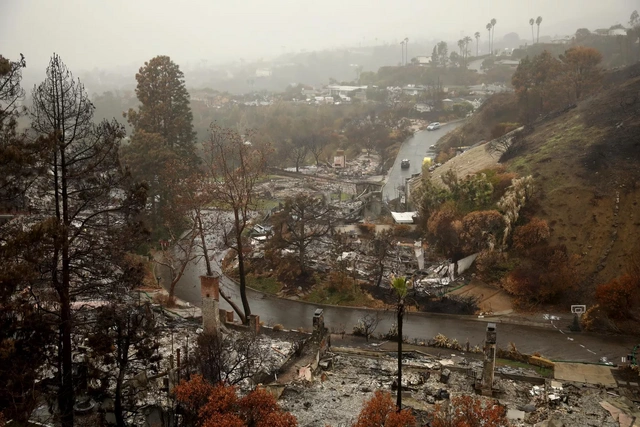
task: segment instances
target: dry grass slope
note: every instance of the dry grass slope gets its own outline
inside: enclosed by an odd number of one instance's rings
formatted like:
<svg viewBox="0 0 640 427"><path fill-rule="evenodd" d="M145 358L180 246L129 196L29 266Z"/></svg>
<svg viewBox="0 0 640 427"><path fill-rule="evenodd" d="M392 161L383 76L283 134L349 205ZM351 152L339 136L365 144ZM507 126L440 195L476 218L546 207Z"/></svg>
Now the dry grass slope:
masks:
<svg viewBox="0 0 640 427"><path fill-rule="evenodd" d="M584 291L592 291L595 285L619 275L625 267L627 257L636 243L640 229L640 112L640 64L608 76L608 86L597 95L582 102L576 108L550 121L537 125L535 131L525 139L526 148L522 154L507 163L509 169L522 175L532 174L539 188L540 200L537 215L547 220L550 226L552 243L562 243L581 258L579 269L587 286Z"/></svg>

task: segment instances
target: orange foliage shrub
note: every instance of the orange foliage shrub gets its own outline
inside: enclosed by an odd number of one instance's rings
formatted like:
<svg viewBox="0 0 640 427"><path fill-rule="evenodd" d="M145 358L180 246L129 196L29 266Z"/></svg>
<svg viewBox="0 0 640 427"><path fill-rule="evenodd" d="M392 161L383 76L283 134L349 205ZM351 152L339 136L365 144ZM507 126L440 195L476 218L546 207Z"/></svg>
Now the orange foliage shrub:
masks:
<svg viewBox="0 0 640 427"><path fill-rule="evenodd" d="M442 208L436 211L431 214L427 223L427 230L435 239L438 246L448 255L457 249L459 245L459 237L462 227L461 221L457 220L457 215L453 207L445 203Z"/></svg>
<svg viewBox="0 0 640 427"><path fill-rule="evenodd" d="M496 201L500 199L505 193L507 188L512 185L512 180L519 176L515 173L507 172L503 165L499 165L494 167L489 168L478 171L477 174L484 174L493 187L493 199Z"/></svg>
<svg viewBox="0 0 640 427"><path fill-rule="evenodd" d="M189 381L183 381L176 387L175 392L178 402L182 405L187 417L197 420L197 424L203 427L243 427L247 426L262 427L297 427L297 421L293 415L282 410L278 405L274 397L263 389L257 389L239 399L234 387L220 384L214 386L208 383L200 376L196 375Z"/></svg>
<svg viewBox="0 0 640 427"><path fill-rule="evenodd" d="M492 248L496 242L501 240L500 236L504 227L504 218L497 210L490 210L488 211L475 211L468 214L462 219L460 236L463 242L464 250L468 253L473 253L488 248Z"/></svg>
<svg viewBox="0 0 640 427"><path fill-rule="evenodd" d="M602 80L602 72L600 65L602 58L602 54L596 49L583 46L576 46L567 50L560 58L564 65L563 70L567 79L570 83L574 92L575 99L580 99L599 88L600 81Z"/></svg>
<svg viewBox="0 0 640 427"><path fill-rule="evenodd" d="M513 247L519 250L526 250L533 247L546 240L550 236L550 231L546 221L534 217L525 225L517 227L514 231L512 239L513 243Z"/></svg>
<svg viewBox="0 0 640 427"><path fill-rule="evenodd" d="M214 388L210 383L204 380L202 376L196 375L188 382L182 381L175 389L176 398L182 404L185 411L197 414L200 408L204 406L213 392Z"/></svg>
<svg viewBox="0 0 640 427"><path fill-rule="evenodd" d="M480 398L466 395L462 395L453 397L448 406L438 404L436 408L431 426L434 427L508 427L509 423L506 417L506 409L493 400Z"/></svg>
<svg viewBox="0 0 640 427"><path fill-rule="evenodd" d="M637 295L639 290L637 283L629 273L613 279L607 283L599 285L596 289L596 299L601 308L612 318L617 319L622 319L629 318L632 310L636 304L638 299Z"/></svg>
<svg viewBox="0 0 640 427"><path fill-rule="evenodd" d="M490 250L485 250L480 252L475 261L476 271L478 279L491 283L500 281L504 275L509 272L509 267L507 255L505 252L494 251Z"/></svg>
<svg viewBox="0 0 640 427"><path fill-rule="evenodd" d="M566 292L575 289L579 279L575 268L576 258L568 253L565 246L549 246L545 245L532 249L529 253L529 258L503 279L502 285L505 290L516 297L515 303L521 306L532 305L549 302Z"/></svg>
<svg viewBox="0 0 640 427"><path fill-rule="evenodd" d="M416 421L410 410L406 409L396 412L396 407L389 393L378 390L370 400L366 402L358 417L357 421L352 427L408 427L415 426Z"/></svg>

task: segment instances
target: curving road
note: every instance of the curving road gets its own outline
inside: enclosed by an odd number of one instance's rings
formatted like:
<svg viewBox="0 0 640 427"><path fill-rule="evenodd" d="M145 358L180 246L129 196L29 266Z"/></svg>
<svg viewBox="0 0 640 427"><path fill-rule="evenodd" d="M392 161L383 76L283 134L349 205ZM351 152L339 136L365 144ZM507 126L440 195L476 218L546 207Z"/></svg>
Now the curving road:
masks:
<svg viewBox="0 0 640 427"><path fill-rule="evenodd" d="M508 324L497 324L499 347L507 348L512 341L521 352L531 353L537 351L547 357L555 359L596 362L603 356L613 361L619 361L621 356L627 355L637 342L637 338L588 334L574 334L567 331L560 332L556 329ZM468 339L472 345L482 345L485 336L486 322L479 319L423 313L408 313L405 318L404 333L411 339L425 340L441 333L462 343ZM252 312L259 315L262 321L269 325L280 324L289 329L303 328L311 331L314 311L321 306L297 301L282 299L248 289L248 295ZM324 308L325 324L332 330L344 329L349 333L361 317L373 311L359 308L329 306ZM201 304L199 277L204 271L204 260L200 261L189 266L176 288L177 297L197 306ZM235 302L240 303L238 286L229 278L221 276L221 285ZM376 332L387 332L394 322L394 312L378 311L382 319ZM566 318L555 322L558 327L565 328L572 322L568 313ZM232 310L223 299L220 303L221 308Z"/></svg>
<svg viewBox="0 0 640 427"><path fill-rule="evenodd" d="M586 334L574 334L565 330L572 321L571 315L567 313L566 317L555 322L556 327L564 330L502 323L497 326L499 346L506 349L511 341L519 350L526 353L539 352L548 358L580 361L597 362L603 356L615 362L630 352L634 345L640 342L640 338ZM426 313L408 313L405 318L404 332L410 339L427 340L440 333L464 343L468 340L473 345L483 345L487 321L469 317L439 315ZM314 312L320 305L284 299L248 290L251 309L267 324L281 324L288 329L303 328L310 331ZM423 157L428 156L429 147L447 132L454 129L463 122L447 124L437 131L417 133L403 144L383 191L384 197L395 198L397 185L404 185L404 178L420 171ZM196 306L201 306L200 284L199 276L205 272L204 260L201 258L188 266L182 278L176 287L176 296ZM351 331L360 318L373 311L360 308L324 306L325 323L330 329ZM221 285L230 297L241 307L238 285L226 276L221 276ZM378 311L382 319L376 332L387 332L394 323L394 312ZM401 158L411 158L411 167L407 170L402 170L399 165ZM227 310L232 308L222 299L219 306ZM216 236L207 236L211 246L215 245ZM161 273L163 285L167 283L166 271ZM221 253L214 254L214 259L221 259Z"/></svg>
<svg viewBox="0 0 640 427"><path fill-rule="evenodd" d="M455 122L443 125L439 130L433 131L419 131L403 143L392 168L389 173L389 176L383 189L383 196L384 200L391 200L400 196L398 189L399 186L405 186L405 178L410 178L412 174L416 174L421 172L423 157L429 157L434 158L436 154L430 147L436 144L438 140L448 132L453 130L464 123L462 121ZM402 169L399 164L404 157L410 159L410 167L407 169Z"/></svg>

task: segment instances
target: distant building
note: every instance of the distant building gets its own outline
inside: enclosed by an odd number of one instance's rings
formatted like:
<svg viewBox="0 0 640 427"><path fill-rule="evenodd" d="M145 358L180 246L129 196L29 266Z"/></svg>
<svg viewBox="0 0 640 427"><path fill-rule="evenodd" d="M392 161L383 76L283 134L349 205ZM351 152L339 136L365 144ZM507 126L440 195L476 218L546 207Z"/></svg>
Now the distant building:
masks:
<svg viewBox="0 0 640 427"><path fill-rule="evenodd" d="M430 105L422 103L419 103L414 106L415 110L419 112L429 112L433 110L433 107Z"/></svg>
<svg viewBox="0 0 640 427"><path fill-rule="evenodd" d="M415 96L422 92L426 91L426 87L418 85L407 85L402 88L402 92L406 95Z"/></svg>
<svg viewBox="0 0 640 427"><path fill-rule="evenodd" d="M259 69L256 69L255 76L258 77L271 77L272 75L272 70L267 68L263 68Z"/></svg>
<svg viewBox="0 0 640 427"><path fill-rule="evenodd" d="M355 98L362 99L362 100L366 99L366 94L367 86L358 86L336 85L327 86L330 95L335 96Z"/></svg>
<svg viewBox="0 0 640 427"><path fill-rule="evenodd" d="M553 39L552 38L551 43L556 44L568 44L572 42L573 38L570 36L564 36L564 37Z"/></svg>
<svg viewBox="0 0 640 427"><path fill-rule="evenodd" d="M608 35L611 36L616 36L621 35L626 36L627 34L627 30L624 28L618 28L614 29L610 29Z"/></svg>
<svg viewBox="0 0 640 427"><path fill-rule="evenodd" d="M451 99L445 98L447 99L443 99L442 102L443 108L446 109L451 108L454 104L455 102Z"/></svg>
<svg viewBox="0 0 640 427"><path fill-rule="evenodd" d="M423 66L431 64L432 60L432 57L430 56L423 55L415 57L416 63L421 66Z"/></svg>
<svg viewBox="0 0 640 427"><path fill-rule="evenodd" d="M521 61L516 60L512 60L506 59L504 60L499 60L494 63L497 65L504 65L509 67L513 69L516 69L518 66L520 62Z"/></svg>

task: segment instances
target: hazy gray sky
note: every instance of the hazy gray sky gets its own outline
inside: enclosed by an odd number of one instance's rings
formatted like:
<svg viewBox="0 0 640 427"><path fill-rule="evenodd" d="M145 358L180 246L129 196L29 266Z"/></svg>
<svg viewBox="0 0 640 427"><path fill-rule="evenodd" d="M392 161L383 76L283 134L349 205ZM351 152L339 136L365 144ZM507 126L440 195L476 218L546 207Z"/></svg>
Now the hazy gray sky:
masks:
<svg viewBox="0 0 640 427"><path fill-rule="evenodd" d="M543 16L541 35L570 34L578 27L607 27L616 23L626 24L632 11L640 8L640 0L391 0L18 0L0 0L0 53L14 59L21 51L27 58L29 67L44 68L52 52L58 52L72 70L99 68L114 68L121 65L139 64L158 54L166 54L182 65L205 59L212 62L269 57L286 51L313 50L360 43L375 40L393 42L407 36L411 39L426 39L439 38L457 40L461 33L472 36L476 30L485 36L485 25L492 17L497 19L495 34L496 39L513 30L526 39L530 33L529 18Z"/></svg>

